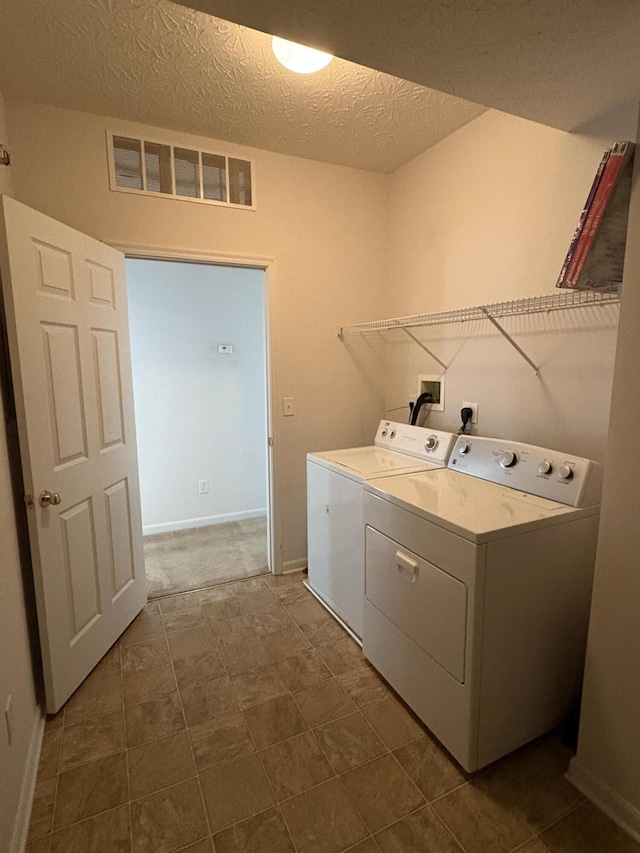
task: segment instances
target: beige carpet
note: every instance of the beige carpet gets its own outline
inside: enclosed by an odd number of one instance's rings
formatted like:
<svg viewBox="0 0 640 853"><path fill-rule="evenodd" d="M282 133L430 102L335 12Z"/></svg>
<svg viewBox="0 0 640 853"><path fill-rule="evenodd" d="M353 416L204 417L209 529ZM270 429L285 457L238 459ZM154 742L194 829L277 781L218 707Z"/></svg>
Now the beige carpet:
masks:
<svg viewBox="0 0 640 853"><path fill-rule="evenodd" d="M266 517L253 519L148 536L144 537L145 565L149 598L153 598L207 587L233 580L239 580L268 572Z"/></svg>

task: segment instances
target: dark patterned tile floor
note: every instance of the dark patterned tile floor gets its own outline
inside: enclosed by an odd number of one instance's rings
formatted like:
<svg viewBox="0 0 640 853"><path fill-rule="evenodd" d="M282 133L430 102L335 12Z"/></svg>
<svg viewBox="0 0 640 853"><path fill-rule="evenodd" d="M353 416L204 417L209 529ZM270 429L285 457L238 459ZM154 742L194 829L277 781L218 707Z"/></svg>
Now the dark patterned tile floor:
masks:
<svg viewBox="0 0 640 853"><path fill-rule="evenodd" d="M302 575L265 576L151 601L58 715L47 721L26 853L381 853L640 853L639 847L563 778L571 754L552 734L472 776L463 772L367 663L358 647L301 585Z"/></svg>

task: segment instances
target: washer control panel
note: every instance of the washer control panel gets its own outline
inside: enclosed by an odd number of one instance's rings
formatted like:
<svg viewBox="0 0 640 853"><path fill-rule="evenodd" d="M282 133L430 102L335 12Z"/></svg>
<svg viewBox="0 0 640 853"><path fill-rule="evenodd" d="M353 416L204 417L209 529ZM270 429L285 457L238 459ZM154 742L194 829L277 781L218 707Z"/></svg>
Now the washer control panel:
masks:
<svg viewBox="0 0 640 853"><path fill-rule="evenodd" d="M447 467L453 470L574 507L588 506L600 503L601 479L601 466L592 460L518 442L509 442L499 439L470 436L459 436L449 460Z"/></svg>
<svg viewBox="0 0 640 853"><path fill-rule="evenodd" d="M379 425L374 442L376 446L410 455L445 465L457 438L456 434L443 431L383 420Z"/></svg>

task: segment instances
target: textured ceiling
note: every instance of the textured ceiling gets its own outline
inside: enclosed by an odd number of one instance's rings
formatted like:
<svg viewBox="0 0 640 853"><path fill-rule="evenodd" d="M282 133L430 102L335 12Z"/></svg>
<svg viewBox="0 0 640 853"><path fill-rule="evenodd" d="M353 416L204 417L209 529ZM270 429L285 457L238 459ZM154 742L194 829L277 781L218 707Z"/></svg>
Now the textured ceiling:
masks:
<svg viewBox="0 0 640 853"><path fill-rule="evenodd" d="M442 91L565 130L585 129L608 116L613 126L635 114L640 93L640 2L636 0L409 0L321 0L177 0L227 19L332 51L338 56Z"/></svg>
<svg viewBox="0 0 640 853"><path fill-rule="evenodd" d="M7 96L139 121L298 156L383 172L390 172L480 114L483 107L338 59L316 75L296 75L281 67L272 55L269 36L163 0L21 0L3 3L0 33L0 90Z"/></svg>

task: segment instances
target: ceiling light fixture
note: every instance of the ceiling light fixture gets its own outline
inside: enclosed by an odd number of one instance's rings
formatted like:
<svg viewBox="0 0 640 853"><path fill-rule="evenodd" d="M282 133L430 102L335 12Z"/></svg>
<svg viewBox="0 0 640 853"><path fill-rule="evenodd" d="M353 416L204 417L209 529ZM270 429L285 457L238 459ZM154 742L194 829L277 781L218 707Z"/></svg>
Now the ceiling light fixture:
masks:
<svg viewBox="0 0 640 853"><path fill-rule="evenodd" d="M316 72L326 67L333 58L331 54L296 43L279 37L274 36L272 40L272 47L274 54L280 63L289 70L302 74L308 74Z"/></svg>

